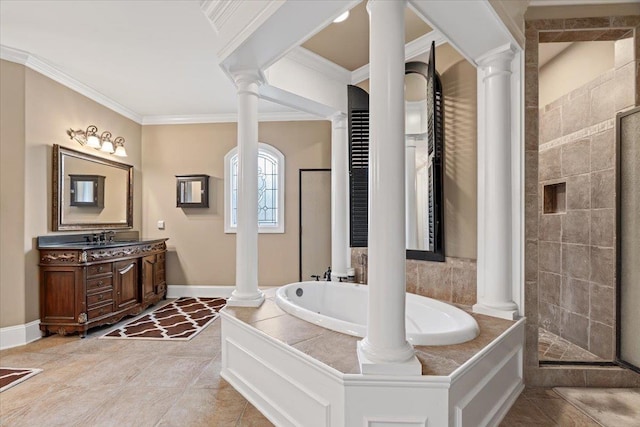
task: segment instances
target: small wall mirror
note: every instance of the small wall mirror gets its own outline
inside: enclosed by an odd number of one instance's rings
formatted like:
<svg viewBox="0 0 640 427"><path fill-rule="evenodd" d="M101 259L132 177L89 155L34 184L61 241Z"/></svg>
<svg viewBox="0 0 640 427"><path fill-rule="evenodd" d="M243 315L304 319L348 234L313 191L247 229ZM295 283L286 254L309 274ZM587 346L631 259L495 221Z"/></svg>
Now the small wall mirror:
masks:
<svg viewBox="0 0 640 427"><path fill-rule="evenodd" d="M70 206L104 208L104 194L105 176L97 175L76 175L70 174Z"/></svg>
<svg viewBox="0 0 640 427"><path fill-rule="evenodd" d="M209 175L199 174L193 175L177 175L176 189L177 193L177 207L200 208L209 208Z"/></svg>

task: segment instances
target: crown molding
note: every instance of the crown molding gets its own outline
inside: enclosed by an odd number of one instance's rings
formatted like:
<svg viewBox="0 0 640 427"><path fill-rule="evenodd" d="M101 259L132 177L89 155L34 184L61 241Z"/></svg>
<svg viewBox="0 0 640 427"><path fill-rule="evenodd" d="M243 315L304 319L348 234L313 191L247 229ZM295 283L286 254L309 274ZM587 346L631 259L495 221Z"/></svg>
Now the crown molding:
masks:
<svg viewBox="0 0 640 427"><path fill-rule="evenodd" d="M189 124L226 123L236 123L238 115L235 113L226 113L224 114L210 114L188 115L166 115L144 116L141 125L166 125ZM327 120L318 116L303 112L266 112L258 114L258 122L288 121L308 121Z"/></svg>
<svg viewBox="0 0 640 427"><path fill-rule="evenodd" d="M56 68L47 62L27 52L1 45L0 46L0 59L21 64L73 90L127 118L141 125L143 119L141 115L120 104L99 92Z"/></svg>
<svg viewBox="0 0 640 427"><path fill-rule="evenodd" d="M236 2L220 0L201 0L200 7L210 21L214 30L218 33L228 20L230 16L234 14L240 5L240 2Z"/></svg>
<svg viewBox="0 0 640 427"><path fill-rule="evenodd" d="M305 67L315 70L332 79L348 85L351 81L351 72L348 70L305 48L298 46L290 51L285 57Z"/></svg>
<svg viewBox="0 0 640 427"><path fill-rule="evenodd" d="M436 30L434 30L410 42L405 45L405 61L427 52L430 50L431 43L435 42L436 47L443 44L448 41L443 34ZM370 71L369 68L369 64L365 64L365 65L355 70L351 74L351 84L355 85L369 78Z"/></svg>

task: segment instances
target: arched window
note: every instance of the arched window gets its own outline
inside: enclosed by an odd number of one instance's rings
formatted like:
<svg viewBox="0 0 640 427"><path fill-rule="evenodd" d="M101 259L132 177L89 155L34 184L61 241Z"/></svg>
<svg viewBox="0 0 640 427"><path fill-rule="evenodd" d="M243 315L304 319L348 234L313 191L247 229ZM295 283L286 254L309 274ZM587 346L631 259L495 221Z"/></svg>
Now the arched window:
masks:
<svg viewBox="0 0 640 427"><path fill-rule="evenodd" d="M273 146L263 143L259 143L258 150L258 223L260 233L284 233L284 192L285 160L283 154ZM238 179L238 163L237 146L225 154L225 233L235 233L237 228L237 201Z"/></svg>

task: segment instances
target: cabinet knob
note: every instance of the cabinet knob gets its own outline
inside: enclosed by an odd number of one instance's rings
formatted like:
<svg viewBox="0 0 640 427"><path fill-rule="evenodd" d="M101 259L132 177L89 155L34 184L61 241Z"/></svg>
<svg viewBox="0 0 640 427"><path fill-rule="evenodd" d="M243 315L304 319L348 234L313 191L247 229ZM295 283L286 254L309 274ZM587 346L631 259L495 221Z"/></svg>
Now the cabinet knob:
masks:
<svg viewBox="0 0 640 427"><path fill-rule="evenodd" d="M104 299L104 295L102 294L100 294L98 298L99 300L103 300Z"/></svg>
<svg viewBox="0 0 640 427"><path fill-rule="evenodd" d="M102 272L103 270L103 266L99 266L97 269L98 272Z"/></svg>
<svg viewBox="0 0 640 427"><path fill-rule="evenodd" d="M98 286L100 286L104 284L102 283L104 282L100 281L98 282Z"/></svg>

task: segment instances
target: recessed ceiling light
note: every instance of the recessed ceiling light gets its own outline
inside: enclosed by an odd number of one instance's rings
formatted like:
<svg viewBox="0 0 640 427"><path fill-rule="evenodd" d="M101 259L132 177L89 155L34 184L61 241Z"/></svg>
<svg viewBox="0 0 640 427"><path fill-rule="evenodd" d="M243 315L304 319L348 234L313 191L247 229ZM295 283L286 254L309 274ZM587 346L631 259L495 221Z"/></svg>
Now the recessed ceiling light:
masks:
<svg viewBox="0 0 640 427"><path fill-rule="evenodd" d="M333 23L339 23L345 21L349 16L349 12L347 9L347 11L338 16L337 18L333 20Z"/></svg>

